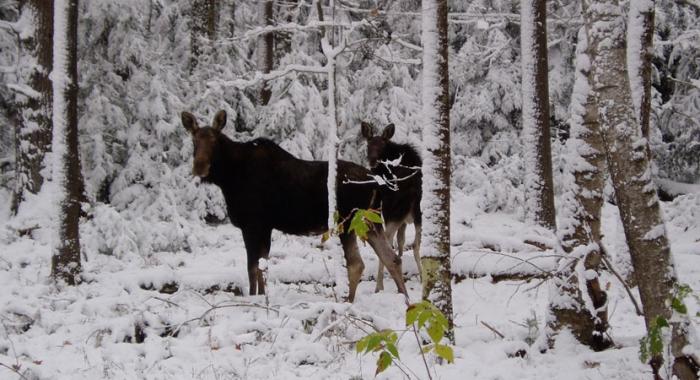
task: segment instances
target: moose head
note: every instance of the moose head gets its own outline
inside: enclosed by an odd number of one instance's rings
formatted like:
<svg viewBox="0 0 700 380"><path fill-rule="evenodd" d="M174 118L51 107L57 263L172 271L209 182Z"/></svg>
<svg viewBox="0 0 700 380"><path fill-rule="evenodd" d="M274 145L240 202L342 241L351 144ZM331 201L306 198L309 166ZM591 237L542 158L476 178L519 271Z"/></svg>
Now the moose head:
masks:
<svg viewBox="0 0 700 380"><path fill-rule="evenodd" d="M379 160L383 158L387 144L395 132L395 127L393 123L386 126L380 135L374 135L374 127L372 124L365 122L361 122L361 129L362 135L367 141L367 156L369 163L371 169L375 168Z"/></svg>
<svg viewBox="0 0 700 380"><path fill-rule="evenodd" d="M182 112L181 116L182 124L192 135L194 148L194 156L192 173L195 176L202 178L208 177L214 156L218 148L219 136L227 121L227 116L225 110L220 110L215 114L211 127L199 127L195 117L190 113L186 112Z"/></svg>

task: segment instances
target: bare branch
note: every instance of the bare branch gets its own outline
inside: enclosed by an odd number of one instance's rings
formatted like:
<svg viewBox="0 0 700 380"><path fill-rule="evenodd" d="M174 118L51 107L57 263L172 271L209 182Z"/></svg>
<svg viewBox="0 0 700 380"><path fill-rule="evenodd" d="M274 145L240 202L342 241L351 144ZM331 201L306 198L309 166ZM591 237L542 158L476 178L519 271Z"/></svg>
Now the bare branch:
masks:
<svg viewBox="0 0 700 380"><path fill-rule="evenodd" d="M41 95L42 94L28 86L19 84L7 84L7 87L12 90L15 91L32 99L37 99L41 97Z"/></svg>

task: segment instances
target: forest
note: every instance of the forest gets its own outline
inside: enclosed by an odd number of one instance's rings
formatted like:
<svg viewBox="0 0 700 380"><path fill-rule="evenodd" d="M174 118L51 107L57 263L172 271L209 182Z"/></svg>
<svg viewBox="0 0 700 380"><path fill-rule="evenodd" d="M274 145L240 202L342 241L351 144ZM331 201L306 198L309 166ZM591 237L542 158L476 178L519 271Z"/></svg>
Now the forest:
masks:
<svg viewBox="0 0 700 380"><path fill-rule="evenodd" d="M0 0L0 379L682 379L700 379L700 65L700 0Z"/></svg>

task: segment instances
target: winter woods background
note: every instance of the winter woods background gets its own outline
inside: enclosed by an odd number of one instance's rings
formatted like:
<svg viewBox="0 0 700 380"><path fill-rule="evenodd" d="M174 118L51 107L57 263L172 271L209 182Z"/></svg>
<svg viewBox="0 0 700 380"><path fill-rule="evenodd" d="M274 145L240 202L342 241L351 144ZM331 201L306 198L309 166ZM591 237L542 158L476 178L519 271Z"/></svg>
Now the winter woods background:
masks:
<svg viewBox="0 0 700 380"><path fill-rule="evenodd" d="M175 267L179 259L165 259L164 253L181 252L195 256L220 243L210 229L227 218L220 190L191 180L192 142L180 122L180 111L192 111L205 126L217 111L224 108L230 117L226 133L237 141L267 136L301 159L327 159L329 124L328 74L319 71L327 62L321 43L324 32L336 45L346 38L349 47L336 58L335 80L338 158L365 164L364 142L360 136L360 121L367 120L378 126L396 124L396 140L422 146L421 1L336 1L333 10L328 2L296 1L229 1L124 0L79 2L78 12L78 134L88 218L81 223L83 256L95 264L112 257L116 268L127 262L142 267L166 263ZM448 1L450 118L452 158L453 223L462 226L453 233L453 244L518 250L519 244L495 234L486 236L472 224L487 223L517 224L525 221L522 114L520 1L474 1ZM42 1L0 1L0 218L7 226L0 234L0 245L23 244L21 234L47 245L53 207L50 187L42 187L56 158L37 159L37 152L51 140L41 136L43 104L34 92L46 71L43 19L35 17L34 6ZM700 180L700 9L697 1L657 1L653 42L650 145L654 158L654 181L660 186L663 201L681 194L665 210L670 230L700 235L700 197L695 189ZM573 100L582 22L580 1L548 1L547 10L550 124L555 200L559 205L566 194L566 147L581 112ZM266 80L256 79L256 71L266 73L295 68ZM608 237L616 252L625 252L624 240ZM697 241L688 236L689 253L696 254ZM623 254L612 258L622 264L630 260ZM317 19L338 23L338 28L318 23ZM268 23L275 32L266 33Z"/></svg>

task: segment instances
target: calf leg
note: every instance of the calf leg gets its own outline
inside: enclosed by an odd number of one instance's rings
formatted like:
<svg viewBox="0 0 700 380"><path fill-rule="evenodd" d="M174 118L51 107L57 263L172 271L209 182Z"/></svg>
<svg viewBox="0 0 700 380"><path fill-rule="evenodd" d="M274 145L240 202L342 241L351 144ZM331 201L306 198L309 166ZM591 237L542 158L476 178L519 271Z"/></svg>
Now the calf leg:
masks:
<svg viewBox="0 0 700 380"><path fill-rule="evenodd" d="M247 266L249 281L249 295L264 294L264 282L263 277L258 268L259 259L262 257L267 258L268 256L271 241L271 230L259 228L242 229L242 232L247 254Z"/></svg>
<svg viewBox="0 0 700 380"><path fill-rule="evenodd" d="M395 255L388 243L382 227L380 224L374 224L374 230L368 233L368 241L371 246L394 280L397 286L398 291L408 297L403 278L401 267L401 258Z"/></svg>
<svg viewBox="0 0 700 380"><path fill-rule="evenodd" d="M345 233L340 235L341 241L345 256L348 275L349 289L348 301L353 302L359 282L360 282L361 276L364 269L364 264L359 252L356 237L354 233Z"/></svg>
<svg viewBox="0 0 700 380"><path fill-rule="evenodd" d="M384 234L388 242L391 243L396 232L400 228L400 224L395 222L386 222L386 229ZM383 284L384 266L380 258L378 265L378 270L376 278L376 283L375 292L379 292L384 290Z"/></svg>
<svg viewBox="0 0 700 380"><path fill-rule="evenodd" d="M413 245L413 253L416 263L418 270L419 275L422 283L423 276L422 269L420 253L421 235L422 231L422 227L420 223L414 224L415 230L415 237Z"/></svg>

